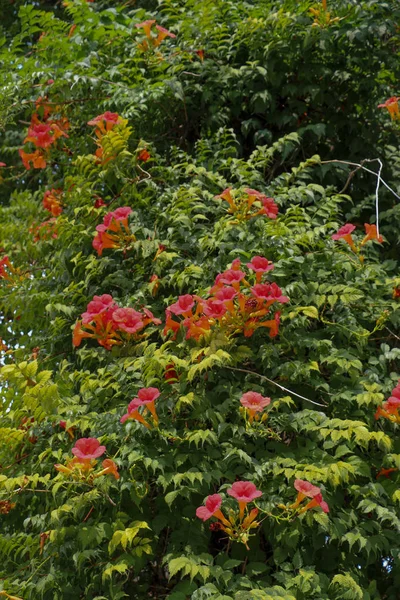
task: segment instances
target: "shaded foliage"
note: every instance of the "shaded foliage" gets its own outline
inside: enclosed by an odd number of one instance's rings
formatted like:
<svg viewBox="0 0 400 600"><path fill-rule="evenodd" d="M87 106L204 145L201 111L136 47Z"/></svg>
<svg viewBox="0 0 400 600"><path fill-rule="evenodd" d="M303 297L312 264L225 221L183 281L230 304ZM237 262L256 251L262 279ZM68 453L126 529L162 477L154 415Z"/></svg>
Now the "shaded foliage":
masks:
<svg viewBox="0 0 400 600"><path fill-rule="evenodd" d="M375 223L375 177L359 170L344 187L351 168L326 160L382 157L385 177L398 194L398 124L376 106L398 91L398 2L331 2L332 22L308 11L313 2L204 2L184 1L105 3L68 0L55 8L31 2L18 7L19 22L3 23L6 35L0 56L1 94L0 194L0 326L2 361L0 434L1 584L4 593L28 599L85 598L258 599L396 599L399 582L399 424L373 417L399 381L399 290L398 249L399 201L387 190L380 192L382 244L375 238L364 243L364 221ZM267 257L275 266L262 280L277 284L291 301L279 303L279 332L261 326L248 336L249 321L229 330L216 318L204 334L187 339L187 323L174 336L165 330L166 310L185 294L206 299L216 278L239 259L249 285L240 288L252 301L241 313L253 316L255 273L245 265L255 256ZM226 491L237 480L252 481L263 494L256 502L260 523L246 545L230 542L224 532L195 518L206 496L222 492L225 510L238 506ZM151 311L160 324L151 319L136 333L119 328L115 344L98 345L99 337L77 340L76 324L94 296L110 294L119 307ZM69 469L73 445L82 437L98 438L118 468L120 478L75 476L55 469L55 463ZM160 389L156 405L159 422L119 421L141 388ZM296 498L295 479L305 480L320 487L330 510L289 513ZM229 186L238 205L245 206L253 189L275 200L279 215L262 214L262 200L256 199L250 212L239 213L220 194ZM248 390L270 397L265 420L249 421L239 399ZM134 25L151 18L175 34L146 49L144 29ZM355 249L330 237L346 222L354 223ZM46 168L24 168L18 150L41 152ZM106 216L121 207L132 208L120 230ZM105 111L113 112L107 131L86 123ZM110 223L108 245L92 247ZM44 138L32 136L39 121ZM263 318L276 317L276 303Z"/></svg>

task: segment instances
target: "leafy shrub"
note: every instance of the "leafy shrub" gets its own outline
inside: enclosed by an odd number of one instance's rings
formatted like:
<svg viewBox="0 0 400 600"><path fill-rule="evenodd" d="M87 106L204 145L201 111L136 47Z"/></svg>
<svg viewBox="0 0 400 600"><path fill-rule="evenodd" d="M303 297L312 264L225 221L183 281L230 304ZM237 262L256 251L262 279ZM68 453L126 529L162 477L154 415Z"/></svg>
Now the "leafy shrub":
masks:
<svg viewBox="0 0 400 600"><path fill-rule="evenodd" d="M365 172L350 175L352 183L342 192L349 171L324 159L334 156L356 162L369 153L384 152L390 186L396 191L398 122L375 106L396 91L396 3L332 3L331 18L310 3L172 2L112 5L68 0L54 13L29 4L19 7L20 31L11 38L7 29L0 61L3 77L1 122L4 127L1 149L3 203L0 210L1 417L0 430L1 596L30 599L107 598L233 599L396 599L399 580L399 523L398 370L399 281L396 248L399 211L391 191L381 192L380 234L375 225L375 180Z"/></svg>

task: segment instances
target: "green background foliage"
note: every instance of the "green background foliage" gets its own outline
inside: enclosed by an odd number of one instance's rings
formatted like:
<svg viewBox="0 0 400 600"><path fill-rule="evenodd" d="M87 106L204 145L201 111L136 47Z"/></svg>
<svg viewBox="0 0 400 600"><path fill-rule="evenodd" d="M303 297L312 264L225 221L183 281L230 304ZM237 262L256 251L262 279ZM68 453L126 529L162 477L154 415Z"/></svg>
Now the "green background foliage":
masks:
<svg viewBox="0 0 400 600"><path fill-rule="evenodd" d="M26 600L148 598L234 600L396 600L400 583L399 506L399 472L376 478L381 468L400 469L399 426L373 416L399 379L399 300L392 297L393 288L399 285L399 248L400 202L383 186L380 190L380 227L385 243L369 242L362 264L343 241L335 242L330 237L347 221L357 225L355 236L360 241L363 222L375 222L375 176L329 160L383 159L383 179L400 195L398 125L376 106L399 91L399 6L397 1L327 1L334 23L316 27L309 8L322 8L317 1L176 0L111 2L75 0L62 4L2 1L8 16L0 25L0 161L8 165L0 170L0 258L6 254L20 273L12 282L0 278L0 336L8 349L2 351L0 435L0 498L17 504L8 514L0 515L0 589ZM262 327L250 338L213 334L195 342L180 333L175 341L162 335L162 326L150 326L144 339L107 350L87 339L76 350L72 345L72 328L94 295L111 294L121 307L149 308L159 319L180 294L205 295L217 276L239 257L244 264L259 254L276 264L270 276L291 299L282 309L279 337L272 339ZM264 493L258 504L266 512L295 501L294 478L305 479L321 487L331 513L312 510L288 523L266 517L246 547L228 544L220 532L211 531L194 514L207 495L225 491L237 478L252 481ZM59 141L45 169L24 170L19 154L38 97L45 97L70 121L69 137ZM93 486L69 480L53 468L68 459L74 442L58 423L64 419L76 437L98 437L120 469L121 479L99 478ZM280 211L276 221L260 216L237 225L216 196L227 187L256 189L275 199ZM127 251L106 249L100 259L91 245L96 228L108 211L131 206L130 229L137 239ZM147 430L137 422L119 423L139 387L159 387L160 429ZM239 409L240 396L251 389L272 398L268 421L274 436L247 429ZM93 130L86 122L106 110L120 113L130 129L107 135L109 163L95 163ZM53 188L64 189L64 210L57 220L57 237L35 241L32 228L49 217L42 205L44 191ZM151 17L177 35L163 41L157 52L143 53L137 46L144 36L134 25ZM165 380L166 367L173 362L179 380ZM136 155L146 147L152 157L143 164ZM95 208L97 195L108 205ZM157 274L158 288L149 279Z"/></svg>

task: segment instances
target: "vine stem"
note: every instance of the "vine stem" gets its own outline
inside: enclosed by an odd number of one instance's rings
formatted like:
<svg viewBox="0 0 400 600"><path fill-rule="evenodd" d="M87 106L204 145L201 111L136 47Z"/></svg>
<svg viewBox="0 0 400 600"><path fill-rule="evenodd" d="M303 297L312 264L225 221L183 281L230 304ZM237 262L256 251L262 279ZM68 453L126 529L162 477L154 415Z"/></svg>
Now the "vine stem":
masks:
<svg viewBox="0 0 400 600"><path fill-rule="evenodd" d="M357 163L336 159L332 159L334 160L320 161L320 164L330 164L334 163L343 164L356 167L376 176L379 177L379 181L400 201L400 197L380 176L380 172L378 173L370 169L366 168L363 164L365 162L372 162L379 161L382 165L380 159L366 159L361 162L363 163Z"/></svg>
<svg viewBox="0 0 400 600"><path fill-rule="evenodd" d="M267 377L258 373L247 369L239 368L235 367L225 366L227 369L240 372L251 374L263 379L276 386L282 390L287 392L290 394L307 401L317 406L323 407L327 407L329 405L325 404L318 403L295 392L270 379Z"/></svg>

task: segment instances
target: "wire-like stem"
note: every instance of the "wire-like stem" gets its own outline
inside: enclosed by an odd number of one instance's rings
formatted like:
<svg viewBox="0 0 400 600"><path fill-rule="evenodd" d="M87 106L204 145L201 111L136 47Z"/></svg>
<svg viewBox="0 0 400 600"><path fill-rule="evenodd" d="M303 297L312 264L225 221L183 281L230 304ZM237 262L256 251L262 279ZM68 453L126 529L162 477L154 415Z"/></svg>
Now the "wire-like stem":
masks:
<svg viewBox="0 0 400 600"><path fill-rule="evenodd" d="M363 164L346 161L343 160L333 159L334 160L320 161L320 164L328 164L335 163L344 164L360 168L369 173L374 175L378 178L378 173L367 168ZM400 201L400 196L379 176L380 182ZM371 162L376 161L381 159L366 159L361 162Z"/></svg>
<svg viewBox="0 0 400 600"><path fill-rule="evenodd" d="M262 379L264 379L270 383L276 386L282 390L287 392L290 394L307 401L317 406L324 407L328 405L318 403L295 392L270 379L267 377L251 370L234 367L226 366L225 364L225 368L235 371L242 372L254 375Z"/></svg>

